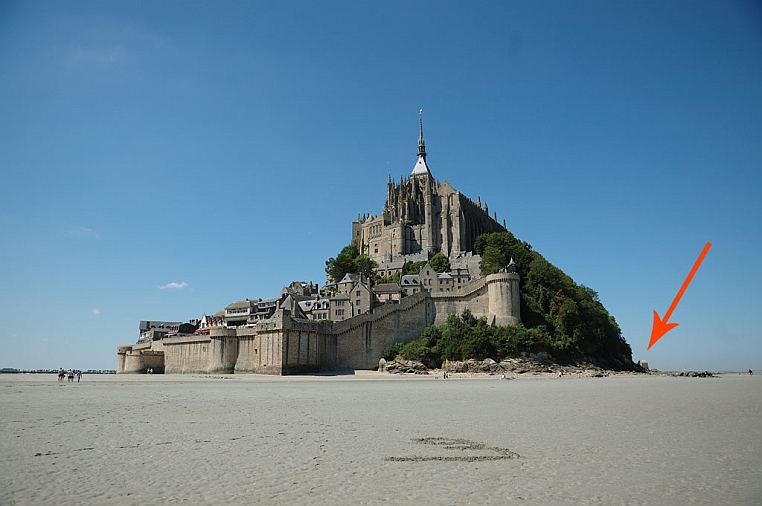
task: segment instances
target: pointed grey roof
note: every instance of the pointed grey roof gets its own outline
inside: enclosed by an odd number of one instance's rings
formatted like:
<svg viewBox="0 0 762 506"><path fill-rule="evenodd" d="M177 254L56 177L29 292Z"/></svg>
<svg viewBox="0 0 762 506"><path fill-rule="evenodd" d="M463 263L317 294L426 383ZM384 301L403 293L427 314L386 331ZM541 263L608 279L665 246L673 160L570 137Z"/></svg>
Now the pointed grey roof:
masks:
<svg viewBox="0 0 762 506"><path fill-rule="evenodd" d="M415 275L405 275L401 277L401 284L404 285L420 285L420 282L419 277L416 273Z"/></svg>
<svg viewBox="0 0 762 506"><path fill-rule="evenodd" d="M419 155L418 160L413 169L411 175L420 175L431 174L426 162L425 158Z"/></svg>
<svg viewBox="0 0 762 506"><path fill-rule="evenodd" d="M294 304L294 300L290 295L286 296L286 297L281 304L281 308L287 309L293 311Z"/></svg>
<svg viewBox="0 0 762 506"><path fill-rule="evenodd" d="M355 273L346 273L345 275L339 283L339 284L350 283L356 283L359 279L360 281L360 275L359 275Z"/></svg>
<svg viewBox="0 0 762 506"><path fill-rule="evenodd" d="M422 122L422 108L420 111L420 129L418 145L418 159L412 171L411 175L420 175L431 174L426 162L426 158L425 143L423 135Z"/></svg>

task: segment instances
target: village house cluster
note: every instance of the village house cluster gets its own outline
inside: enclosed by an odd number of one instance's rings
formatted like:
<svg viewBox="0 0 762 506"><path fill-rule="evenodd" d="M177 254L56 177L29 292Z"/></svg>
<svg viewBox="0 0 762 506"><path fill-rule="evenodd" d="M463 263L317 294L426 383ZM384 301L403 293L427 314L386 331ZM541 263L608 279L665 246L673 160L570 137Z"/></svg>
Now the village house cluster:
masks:
<svg viewBox="0 0 762 506"><path fill-rule="evenodd" d="M372 313L374 309L385 304L398 304L401 298L425 291L446 293L458 290L478 276L472 276L467 268L458 268L439 274L427 262L416 275L402 275L399 283L380 283L372 286L365 275L348 273L338 283L329 281L320 290L316 283L295 281L283 288L279 297L252 299L233 302L218 312L185 322L140 321L138 344L180 336L208 334L211 328L218 327L235 328L244 326L255 328L258 322L270 319L278 308L285 307L291 309L294 317L309 320L339 322L359 315Z"/></svg>

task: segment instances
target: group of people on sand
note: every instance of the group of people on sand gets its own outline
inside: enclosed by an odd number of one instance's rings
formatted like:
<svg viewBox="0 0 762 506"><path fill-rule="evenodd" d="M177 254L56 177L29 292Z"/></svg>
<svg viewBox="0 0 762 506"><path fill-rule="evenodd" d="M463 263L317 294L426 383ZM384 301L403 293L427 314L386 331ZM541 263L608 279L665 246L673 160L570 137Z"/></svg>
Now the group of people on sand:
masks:
<svg viewBox="0 0 762 506"><path fill-rule="evenodd" d="M66 379L69 382L73 382L76 376L77 383L79 383L81 379L82 374L81 370L72 369L66 370L59 368L58 375L58 382L63 383Z"/></svg>

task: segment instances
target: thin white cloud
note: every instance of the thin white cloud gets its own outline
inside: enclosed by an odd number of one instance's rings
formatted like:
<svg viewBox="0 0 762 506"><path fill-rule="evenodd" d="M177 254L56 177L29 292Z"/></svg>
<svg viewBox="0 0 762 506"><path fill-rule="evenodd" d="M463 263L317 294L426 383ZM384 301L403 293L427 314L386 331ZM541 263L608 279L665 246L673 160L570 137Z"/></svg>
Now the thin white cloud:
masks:
<svg viewBox="0 0 762 506"><path fill-rule="evenodd" d="M93 314L98 315L100 314L100 310L98 308L94 308L92 311Z"/></svg>
<svg viewBox="0 0 762 506"><path fill-rule="evenodd" d="M187 287L188 283L184 281L180 283L174 282L161 286L157 287L162 290L169 289L182 289Z"/></svg>
<svg viewBox="0 0 762 506"><path fill-rule="evenodd" d="M68 235L73 238L90 239L95 239L99 238L99 234L91 228L85 227L75 227L68 230Z"/></svg>
<svg viewBox="0 0 762 506"><path fill-rule="evenodd" d="M100 66L113 64L123 59L124 49L120 47L96 48L76 44L66 47L61 58L61 62L67 67L71 68L82 67L88 65L100 65Z"/></svg>
<svg viewBox="0 0 762 506"><path fill-rule="evenodd" d="M172 40L127 24L119 23L109 18L95 17L70 16L58 21L62 26L65 41L55 46L58 62L65 68L76 71L114 69L132 64L138 64L156 60L157 55L174 55L178 52Z"/></svg>

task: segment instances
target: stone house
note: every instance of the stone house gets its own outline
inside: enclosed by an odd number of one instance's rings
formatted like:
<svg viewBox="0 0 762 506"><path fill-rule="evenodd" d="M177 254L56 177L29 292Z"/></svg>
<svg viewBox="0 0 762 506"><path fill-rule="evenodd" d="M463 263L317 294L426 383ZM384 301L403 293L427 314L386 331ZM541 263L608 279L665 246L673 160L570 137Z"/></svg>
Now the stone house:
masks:
<svg viewBox="0 0 762 506"><path fill-rule="evenodd" d="M225 307L225 327L233 328L246 325L251 317L256 314L257 306L256 302L248 299L243 300L245 301L236 301Z"/></svg>
<svg viewBox="0 0 762 506"><path fill-rule="evenodd" d="M459 269L453 272L458 272L454 277L452 272L447 273L437 273L428 263L422 267L418 276L422 290L434 293L444 293L453 291L461 288L466 282L471 280L467 269Z"/></svg>
<svg viewBox="0 0 762 506"><path fill-rule="evenodd" d="M283 296L289 293L294 294L305 297L312 297L318 293L318 285L311 282L308 283L299 281L294 281L289 285L282 289L281 294Z"/></svg>
<svg viewBox="0 0 762 506"><path fill-rule="evenodd" d="M448 292L452 291L454 286L454 282L452 276L448 273L437 273L436 288L439 292Z"/></svg>
<svg viewBox="0 0 762 506"><path fill-rule="evenodd" d="M450 271L449 275L453 278L453 285L454 289L458 290L464 285L472 280L472 278L469 269L465 268L458 268Z"/></svg>
<svg viewBox="0 0 762 506"><path fill-rule="evenodd" d="M352 317L353 313L350 297L347 293L340 293L335 296L330 298L330 319L335 322L339 322Z"/></svg>
<svg viewBox="0 0 762 506"><path fill-rule="evenodd" d="M438 292L437 273L430 265L428 262L427 264L422 267L418 275L421 286L423 291L430 292Z"/></svg>
<svg viewBox="0 0 762 506"><path fill-rule="evenodd" d="M414 275L405 275L401 277L400 284L402 292L406 295L412 295L418 293L422 290L421 283L418 274Z"/></svg>
<svg viewBox="0 0 762 506"><path fill-rule="evenodd" d="M321 320L330 320L330 299L326 298L319 298L316 302L312 309L312 319L320 321Z"/></svg>
<svg viewBox="0 0 762 506"><path fill-rule="evenodd" d="M347 273L337 284L337 288L339 293L345 293L349 292L356 283L366 283L365 275L352 273Z"/></svg>
<svg viewBox="0 0 762 506"><path fill-rule="evenodd" d="M329 297L333 294L338 293L338 284L332 281L328 281L319 291L319 297Z"/></svg>
<svg viewBox="0 0 762 506"><path fill-rule="evenodd" d="M382 304L387 303L398 303L401 298L401 288L399 284L393 283L382 283L375 286L373 289L376 301Z"/></svg>
<svg viewBox="0 0 762 506"><path fill-rule="evenodd" d="M199 329L208 329L214 327L224 327L224 321L225 311L221 310L210 316L205 313L202 317L199 324Z"/></svg>
<svg viewBox="0 0 762 506"><path fill-rule="evenodd" d="M301 309L307 317L308 319L315 320L326 320L330 319L330 300L327 298L322 298L318 299L313 299L300 301L299 305Z"/></svg>
<svg viewBox="0 0 762 506"><path fill-rule="evenodd" d="M357 282L351 289L349 294L351 299L353 310L352 316L356 316L372 312L373 305L375 301L375 297L368 284Z"/></svg>

